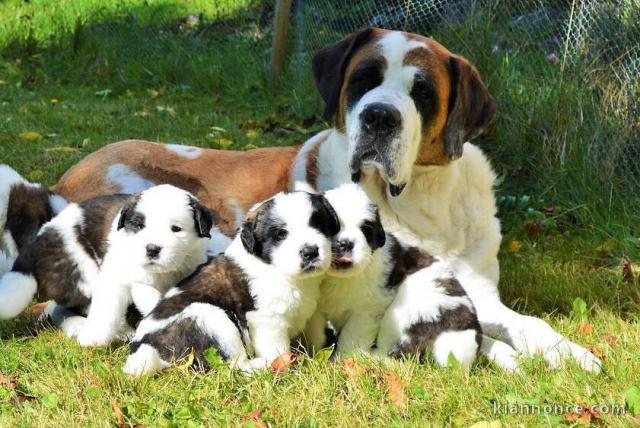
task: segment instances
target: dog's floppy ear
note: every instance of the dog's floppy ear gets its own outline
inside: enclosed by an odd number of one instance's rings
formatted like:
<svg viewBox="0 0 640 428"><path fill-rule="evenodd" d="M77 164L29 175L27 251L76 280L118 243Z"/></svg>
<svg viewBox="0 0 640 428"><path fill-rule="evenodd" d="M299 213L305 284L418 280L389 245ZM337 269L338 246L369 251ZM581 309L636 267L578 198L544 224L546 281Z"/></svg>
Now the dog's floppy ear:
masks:
<svg viewBox="0 0 640 428"><path fill-rule="evenodd" d="M373 205L373 210L375 213L375 220L366 220L361 227L361 231L365 236L366 240L372 251L373 251L384 246L386 242L386 234L383 227L379 214L378 208Z"/></svg>
<svg viewBox="0 0 640 428"><path fill-rule="evenodd" d="M117 227L117 230L120 230L125 227L126 221L134 214L138 200L137 196L131 200L124 205L120 211Z"/></svg>
<svg viewBox="0 0 640 428"><path fill-rule="evenodd" d="M324 48L316 52L312 60L312 71L316 86L321 96L325 103L324 118L329 119L334 115L338 108L339 99L341 88L343 84L345 71L352 57L357 50L370 40L374 33L374 29L367 28L350 35L341 41L335 44Z"/></svg>
<svg viewBox="0 0 640 428"><path fill-rule="evenodd" d="M190 196L189 197L189 205L192 209L196 230L200 238L211 238L210 231L213 226L214 218L215 214L208 208L196 199Z"/></svg>
<svg viewBox="0 0 640 428"><path fill-rule="evenodd" d="M324 196L316 194L310 194L313 210L309 224L323 233L326 237L333 237L340 231L340 221L334 209Z"/></svg>
<svg viewBox="0 0 640 428"><path fill-rule="evenodd" d="M241 241L244 247L247 252L256 256L257 257L261 257L261 243L257 237L256 228L256 216L246 219L243 223L241 230Z"/></svg>
<svg viewBox="0 0 640 428"><path fill-rule="evenodd" d="M450 160L455 160L462 156L463 144L484 133L492 123L495 117L496 107L494 102L487 89L482 81L478 72L466 59L460 56L450 56L449 61L449 67L451 78L451 90L449 100L449 112L445 132L445 152Z"/></svg>

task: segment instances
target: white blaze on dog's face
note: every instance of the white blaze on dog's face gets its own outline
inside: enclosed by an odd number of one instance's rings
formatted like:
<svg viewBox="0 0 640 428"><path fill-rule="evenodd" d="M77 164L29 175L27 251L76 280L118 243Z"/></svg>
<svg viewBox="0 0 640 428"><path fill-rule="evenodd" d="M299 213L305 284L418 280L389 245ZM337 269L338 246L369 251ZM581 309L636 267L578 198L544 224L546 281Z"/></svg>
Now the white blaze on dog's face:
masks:
<svg viewBox="0 0 640 428"><path fill-rule="evenodd" d="M152 272L166 272L178 270L184 263L186 259L197 255L202 251L208 240L213 223L213 214L189 193L170 185L159 185L151 188L139 194L121 210L117 226L119 247L124 249L128 261L137 266L142 266Z"/></svg>
<svg viewBox="0 0 640 428"><path fill-rule="evenodd" d="M307 276L315 276L326 272L331 262L331 239L339 230L338 220L333 209L323 196L302 192L292 192L290 193L280 193L252 209L243 223L241 234L241 240L246 251L268 264L272 265L284 274L292 277Z"/></svg>
<svg viewBox="0 0 640 428"><path fill-rule="evenodd" d="M374 252L385 244L385 234L377 208L370 200L364 191L357 184L344 184L337 188L325 192L325 196L336 212L340 221L340 231L334 237L332 241L333 262L328 275L343 277L354 275L362 271L370 262Z"/></svg>
<svg viewBox="0 0 640 428"><path fill-rule="evenodd" d="M453 54L432 39L414 34L377 29L366 29L352 35L340 42L319 51L313 59L313 71L318 89L326 104L325 116L336 115L336 127L347 135L349 143L349 159L353 180L358 181L361 172L374 168L389 185L389 194L398 196L411 177L413 165L445 165L461 156L463 143L483 133L491 123L495 114L495 105L474 67L465 58Z"/></svg>

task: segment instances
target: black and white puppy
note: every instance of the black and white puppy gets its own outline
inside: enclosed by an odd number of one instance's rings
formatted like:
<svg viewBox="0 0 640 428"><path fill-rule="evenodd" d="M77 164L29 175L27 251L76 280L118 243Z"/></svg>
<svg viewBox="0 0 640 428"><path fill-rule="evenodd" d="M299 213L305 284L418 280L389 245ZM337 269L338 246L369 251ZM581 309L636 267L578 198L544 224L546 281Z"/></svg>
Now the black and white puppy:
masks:
<svg viewBox="0 0 640 428"><path fill-rule="evenodd" d="M310 321L305 332L312 345L317 348L323 346L326 321L329 320L338 333L337 352L344 357L359 351L368 353L376 342L375 354L379 356L394 356L418 354L421 358L431 353L438 364L447 365L449 353L466 366L474 361L480 345L481 330L472 304L446 263L415 247L404 245L393 235L383 230L377 208L368 198L363 190L355 184L346 184L326 192L325 196L334 208L340 220L341 231L333 238L333 264L321 285L318 309Z"/></svg>
<svg viewBox="0 0 640 428"><path fill-rule="evenodd" d="M199 264L204 262L212 224L212 213L190 194L171 185L160 185L134 195L115 195L93 198L78 204L70 204L42 228L34 242L25 246L14 263L12 270L0 279L0 319L13 318L22 312L37 293L39 300L50 300L80 316L65 320L66 324L61 326L68 336L76 336L82 346L106 345L126 326L125 317L127 308L132 301L143 314L148 313L155 305L164 291L193 272Z"/></svg>
<svg viewBox="0 0 640 428"><path fill-rule="evenodd" d="M239 231L226 251L199 268L195 273L167 293L150 314L138 327L131 345L132 354L128 358L124 367L126 373L137 375L159 371L193 352L196 364L207 367L203 352L212 346L234 366L244 370L252 370L266 367L278 356L289 351L291 339L299 335L316 308L319 284L331 263L331 237L338 232L339 226L335 212L323 196L300 192L279 194L251 209ZM254 354L255 358L249 361L248 354Z"/></svg>
<svg viewBox="0 0 640 428"><path fill-rule="evenodd" d="M47 222L64 208L67 204L63 198L39 184L29 182L13 169L6 165L0 165L0 277L5 273L10 271L16 258L23 247L34 240L41 226Z"/></svg>

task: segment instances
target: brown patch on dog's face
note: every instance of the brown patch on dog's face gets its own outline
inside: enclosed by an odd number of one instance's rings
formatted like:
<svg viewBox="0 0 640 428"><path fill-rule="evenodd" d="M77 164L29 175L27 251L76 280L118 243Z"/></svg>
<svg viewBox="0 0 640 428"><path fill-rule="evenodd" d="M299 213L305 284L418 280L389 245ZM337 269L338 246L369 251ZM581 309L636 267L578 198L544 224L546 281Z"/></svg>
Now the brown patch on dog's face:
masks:
<svg viewBox="0 0 640 428"><path fill-rule="evenodd" d="M352 150L360 158L351 163L356 168L368 160L379 164L390 179L404 175L396 171L407 167L406 163L424 165L445 165L461 156L463 144L486 131L495 116L495 106L477 71L465 58L453 54L433 39L414 34L377 29L368 29L354 34L336 44L319 51L314 59L314 76L327 107L325 114L336 115L336 127L347 134L351 144L363 144L361 148ZM418 142L413 141L415 128L420 138ZM409 98L413 102L415 110L407 106ZM403 150L408 154L401 159Z"/></svg>

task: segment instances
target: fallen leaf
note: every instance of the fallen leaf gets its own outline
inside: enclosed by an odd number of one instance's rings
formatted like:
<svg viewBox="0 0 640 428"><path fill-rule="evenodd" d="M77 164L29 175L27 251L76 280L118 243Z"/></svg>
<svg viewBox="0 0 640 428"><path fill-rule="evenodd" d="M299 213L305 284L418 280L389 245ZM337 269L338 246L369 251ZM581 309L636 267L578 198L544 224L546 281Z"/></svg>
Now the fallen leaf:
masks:
<svg viewBox="0 0 640 428"><path fill-rule="evenodd" d="M585 425L589 425L591 420L591 415L587 413L568 412L570 413L565 413L563 416L565 420L572 422L574 422Z"/></svg>
<svg viewBox="0 0 640 428"><path fill-rule="evenodd" d="M17 387L17 383L15 379L6 377L4 375L0 374L0 386L5 386L9 389L14 391Z"/></svg>
<svg viewBox="0 0 640 428"><path fill-rule="evenodd" d="M220 147L225 148L230 146L234 143L231 140L223 138L219 138L215 140L214 139L213 143Z"/></svg>
<svg viewBox="0 0 640 428"><path fill-rule="evenodd" d="M517 240L511 240L508 245L509 249L512 253L519 253L522 247L522 242Z"/></svg>
<svg viewBox="0 0 640 428"><path fill-rule="evenodd" d="M624 281L628 284L633 284L635 280L635 276L630 259L624 255L621 257L622 269L622 276Z"/></svg>
<svg viewBox="0 0 640 428"><path fill-rule="evenodd" d="M34 131L27 131L20 134L20 138L27 141L35 141L40 140L44 137L38 132Z"/></svg>
<svg viewBox="0 0 640 428"><path fill-rule="evenodd" d="M257 149L258 147L257 145L253 144L250 143L250 144L245 145L243 148L246 150L248 150Z"/></svg>
<svg viewBox="0 0 640 428"><path fill-rule="evenodd" d="M250 130L246 132L246 136L251 139L255 139L259 137L260 135L260 133L258 131L254 130Z"/></svg>
<svg viewBox="0 0 640 428"><path fill-rule="evenodd" d="M121 408L118 404L116 400L112 400L111 402L111 406L113 410L116 421L116 423L120 426L126 425L125 424L125 422L124 415Z"/></svg>
<svg viewBox="0 0 640 428"><path fill-rule="evenodd" d="M347 378L351 378L361 376L366 373L366 369L359 365L353 358L343 360L343 372Z"/></svg>
<svg viewBox="0 0 640 428"><path fill-rule="evenodd" d="M583 323L579 324L578 329L579 333L585 335L591 335L592 331L592 324L588 322L587 323Z"/></svg>
<svg viewBox="0 0 640 428"><path fill-rule="evenodd" d="M54 98L50 100L50 104L53 106L57 105L59 102L59 100L55 98Z"/></svg>
<svg viewBox="0 0 640 428"><path fill-rule="evenodd" d="M603 339L609 346L614 347L617 345L617 339L615 336L608 334L610 335L607 335L603 336Z"/></svg>
<svg viewBox="0 0 640 428"><path fill-rule="evenodd" d="M65 146L57 146L55 147L48 148L44 151L51 153L76 153L80 151L78 148L69 147Z"/></svg>
<svg viewBox="0 0 640 428"><path fill-rule="evenodd" d="M43 302L35 304L28 308L27 313L29 316L38 318L38 317L42 316L43 313L49 303L50 302Z"/></svg>
<svg viewBox="0 0 640 428"><path fill-rule="evenodd" d="M298 361L299 357L295 355L290 352L286 352L278 357L272 361L271 366L270 366L273 371L277 373L281 373L287 371L290 367L292 365Z"/></svg>
<svg viewBox="0 0 640 428"><path fill-rule="evenodd" d="M384 382L386 386L391 400L393 404L397 407L404 407L405 403L405 399L404 386L400 378L394 373L390 371L385 371L385 378Z"/></svg>
<svg viewBox="0 0 640 428"><path fill-rule="evenodd" d="M261 411L255 410L242 418L239 425L243 426L251 422L253 427L260 428L267 428L269 427L268 423L264 421L261 417Z"/></svg>

